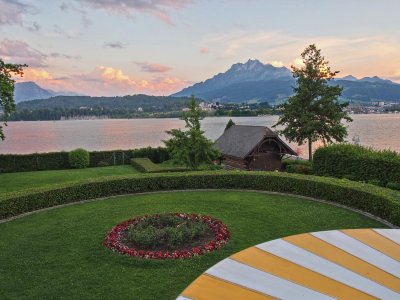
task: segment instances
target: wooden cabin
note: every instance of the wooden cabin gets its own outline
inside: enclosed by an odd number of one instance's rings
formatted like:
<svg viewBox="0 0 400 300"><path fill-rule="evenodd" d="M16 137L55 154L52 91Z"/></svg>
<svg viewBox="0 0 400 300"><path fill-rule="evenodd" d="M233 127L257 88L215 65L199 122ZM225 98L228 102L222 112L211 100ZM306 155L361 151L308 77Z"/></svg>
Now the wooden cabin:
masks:
<svg viewBox="0 0 400 300"><path fill-rule="evenodd" d="M281 168L281 163L283 155L293 155L297 156L296 152L289 147L286 143L281 140L277 134L267 127L261 126L235 125L225 131L215 142L215 147L221 152L226 169L257 170L276 170Z"/></svg>

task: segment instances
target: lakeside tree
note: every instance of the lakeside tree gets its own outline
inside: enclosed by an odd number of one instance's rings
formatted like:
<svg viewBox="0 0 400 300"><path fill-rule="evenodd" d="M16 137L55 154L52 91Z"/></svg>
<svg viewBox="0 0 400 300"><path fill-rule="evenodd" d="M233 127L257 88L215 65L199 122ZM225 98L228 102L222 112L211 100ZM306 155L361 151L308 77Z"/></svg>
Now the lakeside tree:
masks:
<svg viewBox="0 0 400 300"><path fill-rule="evenodd" d="M204 131L202 131L200 121L202 118L202 112L193 95L188 106L189 110L183 114L183 120L185 121L187 130L183 131L180 129L173 129L166 132L173 137L164 142L173 161L178 164L183 164L187 167L193 170L197 170L202 163L210 163L219 157L219 151L213 147L213 142L204 136Z"/></svg>
<svg viewBox="0 0 400 300"><path fill-rule="evenodd" d="M0 121L7 127L7 122L12 112L16 111L16 106L14 100L14 92L15 80L12 79L12 76L15 75L23 76L23 68L28 66L24 64L19 64L5 63L0 57ZM2 125L0 125L0 137L3 141L5 138Z"/></svg>
<svg viewBox="0 0 400 300"><path fill-rule="evenodd" d="M301 55L303 64L301 67L292 66L292 72L296 82L294 89L294 95L290 97L286 102L278 106L281 113L278 122L272 127L284 126L284 129L277 131L284 135L289 141L298 143L300 146L308 141L309 151L309 160L312 161L312 144L319 140L324 143L339 142L343 142L347 134L347 130L346 126L342 124L342 120L349 122L353 121L345 110L349 103L341 103L339 100L343 89L339 86L330 85L329 81L335 77L338 71L331 71L329 64L321 54L321 50L313 44L305 49Z"/></svg>

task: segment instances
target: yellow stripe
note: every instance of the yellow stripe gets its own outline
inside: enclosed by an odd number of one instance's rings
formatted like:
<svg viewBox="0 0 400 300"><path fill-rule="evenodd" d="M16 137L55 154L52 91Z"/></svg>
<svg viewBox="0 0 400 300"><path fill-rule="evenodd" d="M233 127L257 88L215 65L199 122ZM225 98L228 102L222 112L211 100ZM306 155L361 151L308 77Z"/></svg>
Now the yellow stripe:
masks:
<svg viewBox="0 0 400 300"><path fill-rule="evenodd" d="M345 299L377 299L358 290L341 283L315 272L279 257L272 254L253 247L233 255L231 258L284 279L288 280L316 291L336 298Z"/></svg>
<svg viewBox="0 0 400 300"><path fill-rule="evenodd" d="M276 299L276 298L259 293L255 291L250 290L232 283L204 274L199 277L188 287L182 292L182 296L190 298L194 300L225 300L240 300L244 299L261 300Z"/></svg>
<svg viewBox="0 0 400 300"><path fill-rule="evenodd" d="M356 229L350 230L342 230L342 232L354 238L371 247L396 260L400 261L400 245L392 241L385 237L370 229L362 229L364 230Z"/></svg>
<svg viewBox="0 0 400 300"><path fill-rule="evenodd" d="M303 234L282 238L284 240L311 252L319 256L331 261L357 273L391 289L397 292L400 292L400 279L356 257L344 251L309 234Z"/></svg>

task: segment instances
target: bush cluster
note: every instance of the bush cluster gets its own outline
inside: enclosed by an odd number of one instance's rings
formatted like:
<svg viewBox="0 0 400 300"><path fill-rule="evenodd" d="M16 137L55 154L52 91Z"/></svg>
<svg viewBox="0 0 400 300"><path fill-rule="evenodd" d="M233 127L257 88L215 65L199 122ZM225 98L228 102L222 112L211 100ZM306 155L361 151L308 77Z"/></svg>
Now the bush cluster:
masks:
<svg viewBox="0 0 400 300"><path fill-rule="evenodd" d="M308 161L304 160L287 159L282 161L282 167L281 165L282 171L284 171L290 173L306 174L307 175L313 174L313 170L312 163Z"/></svg>
<svg viewBox="0 0 400 300"><path fill-rule="evenodd" d="M173 172L177 172L186 170L187 169L183 167L173 166L165 166L153 163L150 159L146 158L133 158L131 161L131 165L136 169L141 172L146 173L152 173Z"/></svg>
<svg viewBox="0 0 400 300"><path fill-rule="evenodd" d="M128 232L128 239L138 248L145 250L160 250L160 249L172 251L180 248L184 245L189 243L189 244L207 235L207 233L212 237L212 232L206 224L200 221L186 220L172 214L162 214L154 216L150 216L142 220L135 224L130 225Z"/></svg>
<svg viewBox="0 0 400 300"><path fill-rule="evenodd" d="M88 180L77 183L61 184L57 188L45 187L35 190L17 192L0 195L0 219L2 219L43 208L89 199L125 194L166 190L205 189L229 189L258 190L287 193L321 199L341 204L373 214L395 224L400 226L400 193L395 191L364 183L355 182L343 179L274 172L244 172L215 171L211 172L172 173L164 174L147 174L139 177L131 175L122 177L111 177Z"/></svg>
<svg viewBox="0 0 400 300"><path fill-rule="evenodd" d="M331 176L353 180L369 182L373 184L384 186L393 187L400 185L400 154L392 151L378 151L357 145L347 144L334 144L316 150L314 155L313 170L316 175Z"/></svg>
<svg viewBox="0 0 400 300"><path fill-rule="evenodd" d="M132 158L147 158L151 160L152 162L157 163L161 163L170 159L170 157L169 153L167 149L162 147L153 148L151 147L146 147L148 148L143 148L132 150Z"/></svg>
<svg viewBox="0 0 400 300"><path fill-rule="evenodd" d="M67 169L72 167L69 162L69 152L55 152L53 153L37 153L25 155L4 154L0 155L0 172L20 172L29 171L52 170ZM155 148L147 147L147 148L128 150L101 151L89 152L90 158L90 167L98 167L118 165L129 165L133 157L146 157L157 163L161 163L169 159L169 155L167 149L161 147Z"/></svg>
<svg viewBox="0 0 400 300"><path fill-rule="evenodd" d="M69 165L73 168L81 169L84 168L88 167L90 163L90 156L88 151L84 149L80 148L74 150L69 152L68 156L69 160Z"/></svg>

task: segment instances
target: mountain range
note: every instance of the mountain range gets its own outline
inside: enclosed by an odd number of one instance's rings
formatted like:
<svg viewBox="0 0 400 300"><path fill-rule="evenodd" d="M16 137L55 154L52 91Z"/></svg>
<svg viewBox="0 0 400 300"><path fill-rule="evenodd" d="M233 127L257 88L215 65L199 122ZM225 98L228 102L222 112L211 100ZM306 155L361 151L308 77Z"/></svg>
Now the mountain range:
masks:
<svg viewBox="0 0 400 300"><path fill-rule="evenodd" d="M239 63L232 65L230 69L223 73L220 73L209 79L186 88L179 92L172 95L179 97L194 95L197 97L210 101L229 102L246 102L252 100L263 101L267 101L271 103L280 103L292 94L295 82L289 69L285 67L275 67L269 64L264 64L257 60L249 60L245 63ZM339 85L343 87L342 97L347 100L358 102L364 102L383 101L396 102L400 101L400 84L374 76L360 79L350 75L345 77L332 80L330 84L335 85Z"/></svg>
<svg viewBox="0 0 400 300"><path fill-rule="evenodd" d="M15 84L14 95L14 99L16 103L32 100L39 99L47 99L52 97L61 95L66 96L76 96L80 94L69 92L56 92L48 89L44 89L34 82L29 81L27 82L20 82Z"/></svg>
<svg viewBox="0 0 400 300"><path fill-rule="evenodd" d="M188 87L172 95L174 97L188 97L192 95L208 101L226 103L238 103L247 102L252 100L260 102L268 102L272 104L280 103L292 95L295 82L289 69L285 67L275 67L270 64L264 64L257 60L249 60L245 63L238 63L231 66L226 72L217 74L211 78ZM332 80L330 84L335 85L339 85L343 87L342 99L358 103L368 103L377 101L396 102L400 102L400 84L374 76L375 77L366 77L359 79L350 75L345 77ZM57 96L78 96L80 95L72 92L57 92L42 88L34 82L22 82L15 84L14 98L17 103L30 100L43 99L47 99Z"/></svg>

